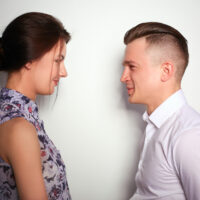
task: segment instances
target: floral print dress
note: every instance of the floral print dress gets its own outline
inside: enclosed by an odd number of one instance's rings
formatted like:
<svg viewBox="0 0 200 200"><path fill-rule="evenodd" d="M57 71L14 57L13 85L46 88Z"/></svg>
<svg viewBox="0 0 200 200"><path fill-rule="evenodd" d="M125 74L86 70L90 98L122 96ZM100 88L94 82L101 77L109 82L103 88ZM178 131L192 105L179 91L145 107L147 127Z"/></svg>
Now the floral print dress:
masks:
<svg viewBox="0 0 200 200"><path fill-rule="evenodd" d="M41 153L42 171L46 189L49 200L71 200L70 194L66 177L65 166L60 154L52 142L49 138L44 129L43 121L40 120L38 114L38 108L35 102L29 99L29 98L18 92L7 88L3 88L0 92L0 124L17 117L22 117L28 121L33 124L36 129L38 136L40 147ZM13 171L11 166L2 159L0 157L0 200L18 200L19 198L14 175Z"/></svg>

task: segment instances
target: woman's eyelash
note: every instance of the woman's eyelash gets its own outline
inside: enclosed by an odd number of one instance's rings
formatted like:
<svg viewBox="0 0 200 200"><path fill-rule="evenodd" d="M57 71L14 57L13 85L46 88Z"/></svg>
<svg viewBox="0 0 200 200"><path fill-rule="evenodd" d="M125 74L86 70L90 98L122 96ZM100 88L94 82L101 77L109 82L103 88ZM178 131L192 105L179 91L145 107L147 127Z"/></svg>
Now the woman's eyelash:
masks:
<svg viewBox="0 0 200 200"><path fill-rule="evenodd" d="M58 63L60 62L60 59L56 59L55 62Z"/></svg>
<svg viewBox="0 0 200 200"><path fill-rule="evenodd" d="M59 58L54 61L58 63L61 62L63 59L64 61L64 56L60 56Z"/></svg>

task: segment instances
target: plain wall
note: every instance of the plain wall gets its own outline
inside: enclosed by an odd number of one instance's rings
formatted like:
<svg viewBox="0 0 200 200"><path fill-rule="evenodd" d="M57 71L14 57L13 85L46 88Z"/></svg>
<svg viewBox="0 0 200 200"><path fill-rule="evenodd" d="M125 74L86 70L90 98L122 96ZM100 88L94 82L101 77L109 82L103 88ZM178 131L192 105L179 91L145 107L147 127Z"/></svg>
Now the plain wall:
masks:
<svg viewBox="0 0 200 200"><path fill-rule="evenodd" d="M144 111L144 106L130 105L127 100L128 95L125 88L120 82L120 77L123 69L122 64L124 50L123 37L126 31L139 23L149 21L156 21L166 23L178 29L188 40L190 55L190 62L183 80L182 87L190 104L200 112L200 81L199 77L200 71L200 53L199 49L200 43L200 1L194 0L170 0L166 1L158 0L69 0L0 0L0 29L1 33L9 22L22 13L33 11L45 12L53 15L60 19L73 38L67 46L66 66L68 73L68 77L60 81L58 97L53 106L55 96L42 98L38 97L38 103L40 107L40 116L44 121L46 130L52 140L60 151L66 165L68 181L73 200L128 200L135 190L134 176L136 172L139 153L137 148L145 125L141 117ZM5 74L1 74L1 83L3 84Z"/></svg>

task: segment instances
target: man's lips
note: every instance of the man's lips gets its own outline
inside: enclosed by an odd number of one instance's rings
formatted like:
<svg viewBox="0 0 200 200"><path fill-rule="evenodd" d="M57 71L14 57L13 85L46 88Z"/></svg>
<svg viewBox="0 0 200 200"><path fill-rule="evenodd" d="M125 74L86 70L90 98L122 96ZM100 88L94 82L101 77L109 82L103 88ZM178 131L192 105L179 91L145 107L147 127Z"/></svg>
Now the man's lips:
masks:
<svg viewBox="0 0 200 200"><path fill-rule="evenodd" d="M134 90L134 88L132 87L127 87L127 90L129 95L133 94Z"/></svg>

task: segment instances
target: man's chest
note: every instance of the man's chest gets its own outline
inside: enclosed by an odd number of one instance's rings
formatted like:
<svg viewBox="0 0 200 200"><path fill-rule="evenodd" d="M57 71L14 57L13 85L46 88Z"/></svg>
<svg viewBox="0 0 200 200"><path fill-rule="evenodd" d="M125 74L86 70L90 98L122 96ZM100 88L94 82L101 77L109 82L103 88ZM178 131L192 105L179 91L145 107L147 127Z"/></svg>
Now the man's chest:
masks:
<svg viewBox="0 0 200 200"><path fill-rule="evenodd" d="M136 175L136 181L137 187L143 188L144 190L151 191L159 189L159 190L164 191L173 190L173 187L179 187L180 183L173 166L172 159L171 142L171 138L172 130L168 129L161 130L157 130L151 127L152 126L147 126L143 143L143 147L141 150L141 154L139 163L138 167L138 171Z"/></svg>

